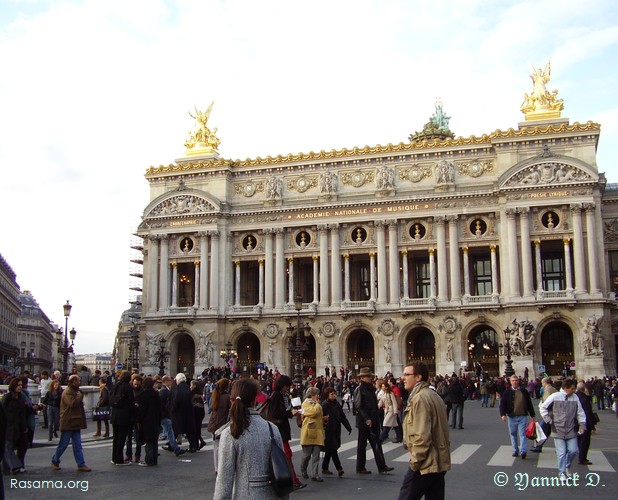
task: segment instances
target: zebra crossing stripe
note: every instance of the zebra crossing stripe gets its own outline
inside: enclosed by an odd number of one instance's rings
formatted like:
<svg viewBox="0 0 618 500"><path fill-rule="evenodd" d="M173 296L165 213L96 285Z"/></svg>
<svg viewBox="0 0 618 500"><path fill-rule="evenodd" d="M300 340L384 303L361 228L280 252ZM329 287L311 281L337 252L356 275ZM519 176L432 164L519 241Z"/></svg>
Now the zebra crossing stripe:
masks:
<svg viewBox="0 0 618 500"><path fill-rule="evenodd" d="M451 452L451 465L462 464L473 454L481 447L481 445L471 444L462 444L455 450Z"/></svg>
<svg viewBox="0 0 618 500"><path fill-rule="evenodd" d="M592 465L587 466L590 471L601 472L615 472L615 469L612 467L602 451L598 450L590 450L588 454L588 458L592 463Z"/></svg>
<svg viewBox="0 0 618 500"><path fill-rule="evenodd" d="M486 465L493 466L504 467L508 466L512 466L516 458L511 456L513 452L510 445L502 445L494 454L491 459Z"/></svg>
<svg viewBox="0 0 618 500"><path fill-rule="evenodd" d="M543 451L538 457L537 467L540 468L558 469L557 462L557 458L555 448L551 448L544 445Z"/></svg>
<svg viewBox="0 0 618 500"><path fill-rule="evenodd" d="M403 450L401 443L394 443L390 442L382 445L382 449L384 454L394 450ZM366 461L370 461L375 459L372 449L368 446L366 454ZM350 460L356 460L358 455L354 454L354 455L347 458ZM408 454L406 451L405 455L407 458ZM353 444L356 446L356 443Z"/></svg>

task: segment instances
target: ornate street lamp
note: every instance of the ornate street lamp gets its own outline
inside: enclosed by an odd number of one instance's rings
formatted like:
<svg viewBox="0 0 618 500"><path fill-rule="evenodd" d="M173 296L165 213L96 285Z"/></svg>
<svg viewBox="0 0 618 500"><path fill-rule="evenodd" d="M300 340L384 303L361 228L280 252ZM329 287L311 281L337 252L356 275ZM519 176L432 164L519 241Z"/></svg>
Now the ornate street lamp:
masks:
<svg viewBox="0 0 618 500"><path fill-rule="evenodd" d="M136 328L135 316L131 315L130 318L131 322L131 326L129 332L130 337L128 343L130 355L130 368L135 368L139 370L139 330L140 329Z"/></svg>
<svg viewBox="0 0 618 500"><path fill-rule="evenodd" d="M74 342L76 335L76 331L73 327L69 333L68 328L68 320L72 307L67 299L66 305L63 305L65 320L65 326L64 333L61 327L56 332L56 338L58 347L57 351L63 357L63 374L67 375L68 369L68 358L69 354L74 352ZM70 343L69 341L69 337L66 335L70 335Z"/></svg>
<svg viewBox="0 0 618 500"><path fill-rule="evenodd" d="M303 382L303 368L301 356L303 352L307 351L308 347L305 336L309 336L310 328L308 324L301 328L300 314L302 307L302 297L296 295L295 300L295 308L297 315L297 323L296 330L290 322L287 329L288 333L288 349L293 359L294 365L294 372L293 379L295 390L295 395L299 397Z"/></svg>
<svg viewBox="0 0 618 500"><path fill-rule="evenodd" d="M511 357L511 343L510 341L513 331L508 325L504 330L505 344L500 346L504 348L505 357L506 357L505 361L506 367L504 372L506 377L512 376L515 372L512 366L513 361Z"/></svg>
<svg viewBox="0 0 618 500"><path fill-rule="evenodd" d="M157 354L159 363L159 373L158 371L159 376L165 375L165 364L167 361L167 356L170 354L165 349L166 342L164 337L162 336L159 341L159 350Z"/></svg>
<svg viewBox="0 0 618 500"><path fill-rule="evenodd" d="M226 360L226 364L228 363L230 359L237 357L237 353L233 348L233 344L229 341L228 340L225 344L225 348L220 351L220 357Z"/></svg>

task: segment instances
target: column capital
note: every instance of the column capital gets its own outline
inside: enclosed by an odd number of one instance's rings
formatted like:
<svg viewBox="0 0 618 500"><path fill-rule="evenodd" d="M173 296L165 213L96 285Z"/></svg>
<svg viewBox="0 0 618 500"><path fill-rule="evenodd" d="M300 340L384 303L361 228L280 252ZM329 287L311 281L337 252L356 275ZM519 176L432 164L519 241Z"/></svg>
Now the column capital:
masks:
<svg viewBox="0 0 618 500"><path fill-rule="evenodd" d="M346 254L343 254L344 259L347 261L348 261L350 257L349 253L344 253Z"/></svg>
<svg viewBox="0 0 618 500"><path fill-rule="evenodd" d="M329 223L328 226L331 231L339 229L340 225L339 223Z"/></svg>
<svg viewBox="0 0 618 500"><path fill-rule="evenodd" d="M273 228L272 230L274 234L278 237L283 237L284 233L284 228Z"/></svg>
<svg viewBox="0 0 618 500"><path fill-rule="evenodd" d="M435 251L435 249L433 248L429 248L428 251L429 255L432 256L434 255Z"/></svg>
<svg viewBox="0 0 618 500"><path fill-rule="evenodd" d="M258 258L258 263L260 266L264 265L265 260L263 259L265 258Z"/></svg>
<svg viewBox="0 0 618 500"><path fill-rule="evenodd" d="M586 212L594 211L596 204L592 202L588 203L584 203L582 204L583 208Z"/></svg>
<svg viewBox="0 0 618 500"><path fill-rule="evenodd" d="M398 220L396 219L387 219L383 222L387 225L390 226L397 226L398 224Z"/></svg>
<svg viewBox="0 0 618 500"><path fill-rule="evenodd" d="M529 215L530 209L529 207L522 207L518 208L518 212L519 212L521 217L526 217L526 219Z"/></svg>
<svg viewBox="0 0 618 500"><path fill-rule="evenodd" d="M199 260L195 260L197 261L194 261L194 265L197 267L201 266L200 265L200 261Z"/></svg>
<svg viewBox="0 0 618 500"><path fill-rule="evenodd" d="M374 252L369 252L369 257L371 258L375 258L376 253Z"/></svg>
<svg viewBox="0 0 618 500"><path fill-rule="evenodd" d="M450 223L448 224L453 224L457 222L458 220L458 216L456 215L450 215L446 216L446 220Z"/></svg>
<svg viewBox="0 0 618 500"><path fill-rule="evenodd" d="M314 261L319 261L319 256L317 255L313 255L312 258L313 261L316 262Z"/></svg>
<svg viewBox="0 0 618 500"><path fill-rule="evenodd" d="M535 247L539 247L541 243L541 240L537 239L538 240L534 240L534 243Z"/></svg>
<svg viewBox="0 0 618 500"><path fill-rule="evenodd" d="M407 256L408 252L408 250L406 249L405 249L401 250L402 257L403 255L404 257Z"/></svg>
<svg viewBox="0 0 618 500"><path fill-rule="evenodd" d="M287 259L288 263L293 263L294 259L294 257L288 257Z"/></svg>
<svg viewBox="0 0 618 500"><path fill-rule="evenodd" d="M173 262L171 264L170 262L170 266L173 268L176 268L177 266L177 262Z"/></svg>
<svg viewBox="0 0 618 500"><path fill-rule="evenodd" d="M262 234L267 235L272 235L274 231L272 228L265 228L261 230Z"/></svg>
<svg viewBox="0 0 618 500"><path fill-rule="evenodd" d="M384 220L376 220L374 223L376 228L380 229L378 230L382 230L384 229L386 225L386 221Z"/></svg>
<svg viewBox="0 0 618 500"><path fill-rule="evenodd" d="M512 219L514 218L517 212L517 209L513 208L507 208L505 211L507 218Z"/></svg>
<svg viewBox="0 0 618 500"><path fill-rule="evenodd" d="M438 225L444 225L446 221L446 217L442 215L438 215L440 216L434 216L434 223L436 223Z"/></svg>
<svg viewBox="0 0 618 500"><path fill-rule="evenodd" d="M213 238L219 238L220 236L220 231L216 230L209 230L207 231L206 231L208 235L212 237Z"/></svg>
<svg viewBox="0 0 618 500"><path fill-rule="evenodd" d="M469 247L467 246L462 246L461 248L464 254L468 253L469 249Z"/></svg>
<svg viewBox="0 0 618 500"><path fill-rule="evenodd" d="M206 239L209 235L208 236L208 231L199 231L196 235L202 239Z"/></svg>
<svg viewBox="0 0 618 500"><path fill-rule="evenodd" d="M326 232L328 229L328 224L318 224L317 227L318 231L321 232Z"/></svg>
<svg viewBox="0 0 618 500"><path fill-rule="evenodd" d="M570 237L564 237L563 240L564 245L568 245L570 243L571 239Z"/></svg>
<svg viewBox="0 0 618 500"><path fill-rule="evenodd" d="M234 263L236 267L240 267L240 265L241 261L239 260L235 260Z"/></svg>
<svg viewBox="0 0 618 500"><path fill-rule="evenodd" d="M572 213L575 214L580 214L582 210L582 204L580 203L571 203L569 207Z"/></svg>
<svg viewBox="0 0 618 500"><path fill-rule="evenodd" d="M490 247L490 251L495 252L497 248L497 245L495 244L491 244Z"/></svg>

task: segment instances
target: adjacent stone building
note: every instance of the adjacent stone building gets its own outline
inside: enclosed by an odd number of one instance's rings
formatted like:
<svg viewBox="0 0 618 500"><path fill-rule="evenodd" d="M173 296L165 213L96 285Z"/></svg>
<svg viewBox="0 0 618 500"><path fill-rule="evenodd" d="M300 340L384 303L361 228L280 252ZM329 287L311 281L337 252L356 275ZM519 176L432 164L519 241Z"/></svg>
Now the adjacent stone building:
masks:
<svg viewBox="0 0 618 500"><path fill-rule="evenodd" d="M163 337L170 355L166 370L198 374L207 366L223 364L222 354L233 347L237 369L255 372L260 363L286 373L293 372L288 333L308 324L308 348L303 354L303 368L319 374L368 366L381 375L389 370L399 375L408 361L422 359L434 374L456 372L479 362L492 376L504 372L506 331L515 370L556 374L566 371L584 377L616 373L616 341L612 318L618 274L618 190L599 172L595 157L601 128L597 123L572 123L561 117L562 101L533 75L535 87L522 106L526 119L515 128L471 137L454 137L440 101L426 126L404 143L235 161L218 157L218 139L208 125L211 108L196 115L196 128L186 143L186 156L169 165L149 168L146 174L151 194L138 233L143 239L143 292L139 336L139 371L156 373L159 341ZM303 303L298 317L294 304L298 295Z"/></svg>

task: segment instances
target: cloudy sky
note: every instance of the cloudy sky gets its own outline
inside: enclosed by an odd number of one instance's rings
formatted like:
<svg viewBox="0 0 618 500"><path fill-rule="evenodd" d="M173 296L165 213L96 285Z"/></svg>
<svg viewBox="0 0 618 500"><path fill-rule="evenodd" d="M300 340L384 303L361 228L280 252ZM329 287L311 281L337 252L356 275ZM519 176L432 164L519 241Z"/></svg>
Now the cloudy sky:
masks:
<svg viewBox="0 0 618 500"><path fill-rule="evenodd" d="M129 306L130 239L150 198L144 172L151 165L169 164L184 154L184 142L194 122L186 113L196 105L204 110L214 98L215 104L209 123L218 128L221 157L232 159L402 142L426 122L440 96L455 135L470 136L517 127L523 95L531 90L530 63L542 67L551 58L552 78L548 88L558 89L571 122L596 121L602 125L597 167L612 182L618 182L618 3L613 0L454 1L370 0L335 1L203 0L2 0L0 14L0 252L13 268L22 290L30 290L50 318L63 326L62 306L68 298L73 306L69 327L77 329L76 352L111 351L120 315Z"/></svg>

